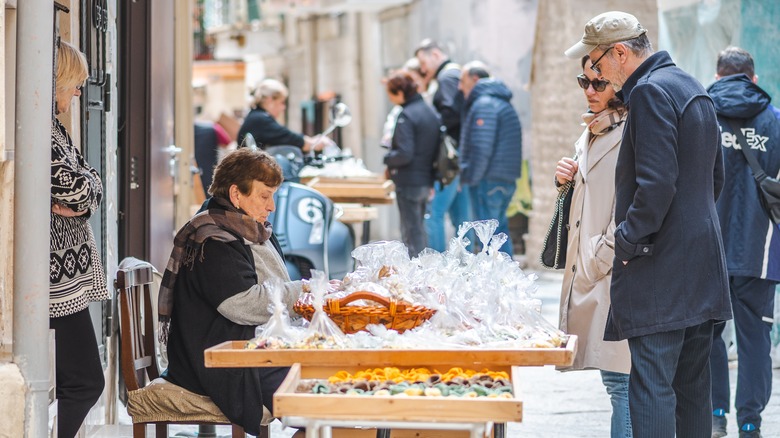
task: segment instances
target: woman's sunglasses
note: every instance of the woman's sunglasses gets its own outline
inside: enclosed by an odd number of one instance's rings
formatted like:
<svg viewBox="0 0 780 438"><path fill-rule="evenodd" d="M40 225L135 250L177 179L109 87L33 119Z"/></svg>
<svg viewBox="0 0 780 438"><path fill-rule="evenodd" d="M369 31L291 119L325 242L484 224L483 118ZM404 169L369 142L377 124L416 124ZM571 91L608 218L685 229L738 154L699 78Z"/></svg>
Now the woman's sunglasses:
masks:
<svg viewBox="0 0 780 438"><path fill-rule="evenodd" d="M577 79L579 86L586 91L591 84L596 92L603 92L606 88L610 81L595 79L590 81L585 75L581 74L577 76Z"/></svg>

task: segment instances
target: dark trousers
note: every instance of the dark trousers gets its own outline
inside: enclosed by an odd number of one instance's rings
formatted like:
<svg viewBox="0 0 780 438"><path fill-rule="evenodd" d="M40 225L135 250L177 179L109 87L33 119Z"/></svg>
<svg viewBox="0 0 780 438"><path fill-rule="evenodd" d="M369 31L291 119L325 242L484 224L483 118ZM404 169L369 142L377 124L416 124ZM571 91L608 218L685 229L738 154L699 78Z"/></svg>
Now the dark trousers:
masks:
<svg viewBox="0 0 780 438"><path fill-rule="evenodd" d="M102 365L100 359L96 338L88 308L77 313L57 318L50 318L50 328L55 330L56 364L56 395L58 403L57 425L59 438L71 438L75 436L84 420L101 395L105 384Z"/></svg>
<svg viewBox="0 0 780 438"><path fill-rule="evenodd" d="M629 404L634 438L672 438L676 436L680 438L710 438L712 428L710 392L710 374L709 359L712 342L713 322L709 321L699 325L672 331L652 334L628 339L632 362L629 387Z"/></svg>
<svg viewBox="0 0 780 438"><path fill-rule="evenodd" d="M428 237L424 223L424 219L431 187L425 186L396 186L396 200L398 205L400 216L402 241L406 245L411 257L417 256L428 244Z"/></svg>
<svg viewBox="0 0 780 438"><path fill-rule="evenodd" d="M737 339L738 367L735 403L738 425L752 423L759 429L761 425L761 414L769 401L772 385L772 367L770 355L770 333L772 322L776 282L752 277L729 277L730 291ZM712 380L712 400L714 409L723 409L729 413L730 401L730 393L727 348L721 336L725 327L725 323L715 325L711 358Z"/></svg>
<svg viewBox="0 0 780 438"><path fill-rule="evenodd" d="M273 395L284 380L289 370L287 367L261 367L259 368L205 368L204 372L198 377L201 390L193 392L202 393L209 396L214 403L232 423L242 426L248 434L255 436L259 435L264 405L273 414ZM165 378L173 383L178 384L170 375Z"/></svg>

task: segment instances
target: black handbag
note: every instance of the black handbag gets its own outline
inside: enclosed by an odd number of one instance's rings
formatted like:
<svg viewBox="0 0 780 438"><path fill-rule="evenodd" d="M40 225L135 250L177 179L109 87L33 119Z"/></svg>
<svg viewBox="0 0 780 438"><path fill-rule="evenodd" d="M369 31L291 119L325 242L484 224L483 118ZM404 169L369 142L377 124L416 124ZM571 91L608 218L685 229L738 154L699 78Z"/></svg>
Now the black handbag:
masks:
<svg viewBox="0 0 780 438"><path fill-rule="evenodd" d="M751 168L759 193L759 198L764 209L772 221L776 224L780 224L780 182L776 178L770 177L766 174L751 151L750 150L750 145L741 130L743 123L736 123L732 121L727 121L732 130L733 134L736 135L742 152Z"/></svg>
<svg viewBox="0 0 780 438"><path fill-rule="evenodd" d="M569 213L572 200L574 181L568 181L560 186L556 201L553 217L544 241L540 258L541 264L545 267L553 269L564 269L566 262L566 255L568 239L569 221Z"/></svg>
<svg viewBox="0 0 780 438"><path fill-rule="evenodd" d="M446 128L442 125L441 129L439 146L433 164L435 178L443 187L448 185L458 176L460 172L458 147L457 140L447 134Z"/></svg>

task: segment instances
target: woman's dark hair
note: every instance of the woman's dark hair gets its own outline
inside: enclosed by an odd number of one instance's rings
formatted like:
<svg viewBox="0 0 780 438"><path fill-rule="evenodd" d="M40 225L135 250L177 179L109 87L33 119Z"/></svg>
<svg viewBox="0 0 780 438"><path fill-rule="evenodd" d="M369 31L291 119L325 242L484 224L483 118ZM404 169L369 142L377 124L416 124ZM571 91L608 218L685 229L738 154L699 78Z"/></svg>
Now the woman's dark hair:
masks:
<svg viewBox="0 0 780 438"><path fill-rule="evenodd" d="M625 111L625 106L623 102L616 95L608 101L607 106L610 108L615 109L619 111ZM581 59L581 68L584 70L587 62L590 58L589 54L585 54Z"/></svg>
<svg viewBox="0 0 780 438"><path fill-rule="evenodd" d="M391 75L387 82L387 90L392 94L402 93L406 102L412 97L418 93L417 88L417 84L411 76L406 72L400 71Z"/></svg>
<svg viewBox="0 0 780 438"><path fill-rule="evenodd" d="M209 194L229 200L229 189L234 183L238 188L243 195L251 194L253 181L261 181L269 187L277 187L283 182L282 170L275 160L267 153L261 150L252 148L240 148L226 155L220 163L216 166L213 177L213 181L208 190Z"/></svg>

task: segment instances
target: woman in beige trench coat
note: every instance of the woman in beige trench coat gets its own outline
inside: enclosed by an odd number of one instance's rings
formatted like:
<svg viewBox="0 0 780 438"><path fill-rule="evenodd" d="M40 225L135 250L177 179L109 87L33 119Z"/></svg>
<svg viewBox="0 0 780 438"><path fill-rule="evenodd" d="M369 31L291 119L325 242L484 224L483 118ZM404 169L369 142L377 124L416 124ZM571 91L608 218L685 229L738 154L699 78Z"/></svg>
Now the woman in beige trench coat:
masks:
<svg viewBox="0 0 780 438"><path fill-rule="evenodd" d="M630 369L630 356L627 341L609 342L602 340L610 304L609 294L614 250L613 232L615 227L613 216L615 197L614 174L626 115L626 111L610 84L590 69L591 61L587 56L582 59L583 74L577 77L578 83L583 90L590 110L582 116L587 127L575 145L576 159L565 157L558 162L555 177L558 185L573 179L574 185L569 220L569 231L560 310L560 327L564 332L578 335L578 349L573 365L564 370L601 369L602 380L611 398L613 410L610 436L623 438L632 436L628 400L628 381Z"/></svg>

